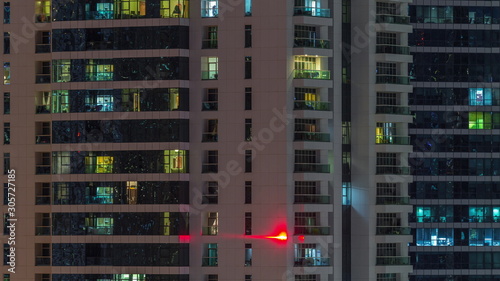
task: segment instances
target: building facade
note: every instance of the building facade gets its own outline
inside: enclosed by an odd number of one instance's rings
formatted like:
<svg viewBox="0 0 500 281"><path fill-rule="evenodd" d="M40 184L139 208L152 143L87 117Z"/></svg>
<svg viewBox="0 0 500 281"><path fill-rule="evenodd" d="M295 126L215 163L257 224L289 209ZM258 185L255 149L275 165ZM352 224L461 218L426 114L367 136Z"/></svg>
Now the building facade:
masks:
<svg viewBox="0 0 500 281"><path fill-rule="evenodd" d="M414 271L410 280L497 280L499 276L499 221L500 130L500 113L498 32L500 6L498 1L425 1L415 0L409 10L414 31L409 40L415 61L410 68L410 75L413 79L414 90L410 100L411 108L415 113L415 119L410 129L414 151L410 156L414 174L414 181L411 185L410 192L414 206L410 224L414 232L414 240L410 249Z"/></svg>
<svg viewBox="0 0 500 281"><path fill-rule="evenodd" d="M407 70L411 58L406 41L412 28L407 16L409 0L366 1L302 0L289 1L223 0L61 0L23 1L3 2L3 113L2 178L4 185L4 280L81 281L295 280L299 281L350 280L405 281L411 271L407 244L411 242L408 215L412 210L408 198L410 144L407 126L413 121L408 109L408 93L412 91Z"/></svg>

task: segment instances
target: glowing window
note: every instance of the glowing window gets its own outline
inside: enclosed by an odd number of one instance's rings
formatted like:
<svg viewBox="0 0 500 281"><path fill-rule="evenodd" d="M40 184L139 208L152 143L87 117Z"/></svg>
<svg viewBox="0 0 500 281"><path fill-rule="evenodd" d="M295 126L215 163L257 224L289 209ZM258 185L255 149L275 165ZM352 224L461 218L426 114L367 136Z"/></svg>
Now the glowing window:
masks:
<svg viewBox="0 0 500 281"><path fill-rule="evenodd" d="M454 246L453 229L437 229L431 228L433 229L416 229L416 242L417 246Z"/></svg>
<svg viewBox="0 0 500 281"><path fill-rule="evenodd" d="M134 18L141 17L146 15L146 1L144 0L122 0L119 6L119 9L123 18Z"/></svg>
<svg viewBox="0 0 500 281"><path fill-rule="evenodd" d="M94 198L94 201L99 204L113 204L113 188L111 187L97 187L96 190L96 194Z"/></svg>
<svg viewBox="0 0 500 281"><path fill-rule="evenodd" d="M183 173L187 172L187 164L186 151L184 150L165 150L164 153L164 169L165 173Z"/></svg>
<svg viewBox="0 0 500 281"><path fill-rule="evenodd" d="M492 105L492 89L484 88L470 88L469 91L469 104L472 105Z"/></svg>
<svg viewBox="0 0 500 281"><path fill-rule="evenodd" d="M35 12L36 22L42 23L45 22L49 22L52 20L50 19L51 13L51 1L49 0L46 0L42 1L35 1Z"/></svg>
<svg viewBox="0 0 500 281"><path fill-rule="evenodd" d="M185 0L161 0L160 3L160 17L163 18L189 18L189 1Z"/></svg>
<svg viewBox="0 0 500 281"><path fill-rule="evenodd" d="M86 67L86 80L89 81L111 81L113 80L113 76L114 66L111 64L94 64L93 60L92 59Z"/></svg>
<svg viewBox="0 0 500 281"><path fill-rule="evenodd" d="M51 106L52 113L68 113L69 111L69 99L68 92L67 90L63 90L61 91L53 91L52 94L52 108ZM51 100L48 98L44 98L44 100L45 104Z"/></svg>
<svg viewBox="0 0 500 281"><path fill-rule="evenodd" d="M202 80L217 80L218 78L218 57L202 57L201 60Z"/></svg>
<svg viewBox="0 0 500 281"><path fill-rule="evenodd" d="M3 84L6 85L10 85L11 74L10 67L10 62L4 62L4 80Z"/></svg>
<svg viewBox="0 0 500 281"><path fill-rule="evenodd" d="M113 233L114 219L109 217L96 217L92 216L85 219L85 225L87 228L87 233L91 235L112 235Z"/></svg>
<svg viewBox="0 0 500 281"><path fill-rule="evenodd" d="M53 82L70 82L71 80L71 61L66 59L67 60L54 60L52 66L53 64Z"/></svg>
<svg viewBox="0 0 500 281"><path fill-rule="evenodd" d="M491 117L492 117L491 113L487 112L469 112L469 129L492 129L492 122Z"/></svg>

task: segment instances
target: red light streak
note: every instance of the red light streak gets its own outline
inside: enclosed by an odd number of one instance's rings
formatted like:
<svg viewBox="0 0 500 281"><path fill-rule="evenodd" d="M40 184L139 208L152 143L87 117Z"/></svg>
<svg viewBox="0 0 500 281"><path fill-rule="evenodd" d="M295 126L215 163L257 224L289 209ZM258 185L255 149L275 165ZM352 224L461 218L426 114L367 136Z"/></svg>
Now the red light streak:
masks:
<svg viewBox="0 0 500 281"><path fill-rule="evenodd" d="M275 239L283 241L286 241L288 239L287 234L287 233L283 231L284 232L280 232L277 236L266 236L266 238Z"/></svg>

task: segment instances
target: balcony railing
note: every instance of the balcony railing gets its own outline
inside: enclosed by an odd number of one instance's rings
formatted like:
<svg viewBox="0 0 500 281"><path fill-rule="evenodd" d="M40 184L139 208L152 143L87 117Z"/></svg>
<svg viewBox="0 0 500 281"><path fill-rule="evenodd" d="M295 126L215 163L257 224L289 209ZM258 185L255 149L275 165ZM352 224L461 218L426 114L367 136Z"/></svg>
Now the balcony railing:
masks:
<svg viewBox="0 0 500 281"><path fill-rule="evenodd" d="M298 6L294 7L294 16L304 16L323 17L330 17L330 9L323 9L312 7L303 7Z"/></svg>
<svg viewBox="0 0 500 281"><path fill-rule="evenodd" d="M329 173L330 171L330 165L328 164L307 163L295 163L294 168L294 172L305 172L324 173Z"/></svg>
<svg viewBox="0 0 500 281"><path fill-rule="evenodd" d="M410 265L410 257L392 256L388 256L384 257L376 257L376 265Z"/></svg>
<svg viewBox="0 0 500 281"><path fill-rule="evenodd" d="M203 195L202 200L202 204L218 204L218 195Z"/></svg>
<svg viewBox="0 0 500 281"><path fill-rule="evenodd" d="M385 45L380 44L382 45L376 45L376 53L383 53L394 54L409 55L410 53L410 49L408 46L388 45L389 44Z"/></svg>
<svg viewBox="0 0 500 281"><path fill-rule="evenodd" d="M35 235L39 236L42 235L51 235L51 227L49 226L36 226L35 229Z"/></svg>
<svg viewBox="0 0 500 281"><path fill-rule="evenodd" d="M202 173L217 173L218 171L218 164L216 163L204 163L202 166Z"/></svg>
<svg viewBox="0 0 500 281"><path fill-rule="evenodd" d="M410 173L410 167L396 166L377 166L376 169L376 174L386 174L405 175L409 175Z"/></svg>
<svg viewBox="0 0 500 281"><path fill-rule="evenodd" d="M49 23L51 20L51 14L49 13L44 13L40 14L35 14L35 22L38 23Z"/></svg>
<svg viewBox="0 0 500 281"><path fill-rule="evenodd" d="M376 138L376 144L388 144L405 145L409 145L410 143L410 137L406 136L383 135L377 135Z"/></svg>
<svg viewBox="0 0 500 281"><path fill-rule="evenodd" d="M49 53L51 52L51 48L50 44L36 44L35 49L35 53Z"/></svg>
<svg viewBox="0 0 500 281"><path fill-rule="evenodd" d="M51 136L49 135L36 135L36 144L50 144L51 140Z"/></svg>
<svg viewBox="0 0 500 281"><path fill-rule="evenodd" d="M377 105L376 108L376 114L392 114L405 115L409 115L411 114L410 109L408 106L399 106L381 105Z"/></svg>
<svg viewBox="0 0 500 281"><path fill-rule="evenodd" d="M409 85L410 81L410 80L409 76L389 75L376 75L376 83L379 84L394 84Z"/></svg>
<svg viewBox="0 0 500 281"><path fill-rule="evenodd" d="M294 261L294 266L298 267L302 267L302 266L306 267L313 266L329 266L330 264L330 258L318 257L309 257L307 258L295 258Z"/></svg>
<svg viewBox="0 0 500 281"><path fill-rule="evenodd" d="M51 172L51 165L36 165L36 174L40 175L43 174L50 174Z"/></svg>
<svg viewBox="0 0 500 281"><path fill-rule="evenodd" d="M36 114L45 114L50 113L50 105L37 105L36 108Z"/></svg>
<svg viewBox="0 0 500 281"><path fill-rule="evenodd" d="M40 84L51 83L51 75L49 74L36 74L36 78L35 83Z"/></svg>
<svg viewBox="0 0 500 281"><path fill-rule="evenodd" d="M216 39L203 39L202 42L202 49L214 49L218 48L218 40Z"/></svg>
<svg viewBox="0 0 500 281"><path fill-rule="evenodd" d="M330 135L329 133L309 132L295 132L294 135L294 141L308 141L325 142L329 142L330 140Z"/></svg>
<svg viewBox="0 0 500 281"><path fill-rule="evenodd" d="M202 227L202 235L207 235L214 236L218 234L218 227L216 226L205 226L207 227Z"/></svg>
<svg viewBox="0 0 500 281"><path fill-rule="evenodd" d="M35 265L38 266L50 266L51 264L51 257L49 256L36 256L35 259Z"/></svg>
<svg viewBox="0 0 500 281"><path fill-rule="evenodd" d="M376 229L376 235L411 235L411 228L409 227L393 227L395 226L383 227L377 226Z"/></svg>
<svg viewBox="0 0 500 281"><path fill-rule="evenodd" d="M202 111L217 111L218 109L218 102L216 101L205 101L203 102L202 103Z"/></svg>
<svg viewBox="0 0 500 281"><path fill-rule="evenodd" d="M311 194L296 194L294 197L294 203L297 204L329 204L330 202L330 197L329 195Z"/></svg>
<svg viewBox="0 0 500 281"><path fill-rule="evenodd" d="M294 110L308 110L325 111L329 111L330 109L330 104L329 102L315 101L311 101L297 100L295 101L294 102Z"/></svg>
<svg viewBox="0 0 500 281"><path fill-rule="evenodd" d="M202 266L218 266L218 257L203 257L202 260Z"/></svg>
<svg viewBox="0 0 500 281"><path fill-rule="evenodd" d="M204 18L214 18L218 17L218 13L219 11L218 7L214 7L210 8L202 8L201 11L201 17Z"/></svg>
<svg viewBox="0 0 500 281"><path fill-rule="evenodd" d="M295 69L294 72L294 78L297 79L312 79L329 80L330 78L330 71L328 70L311 70L299 69Z"/></svg>
<svg viewBox="0 0 500 281"><path fill-rule="evenodd" d="M376 204L379 205L407 205L409 204L409 200L410 198L406 196L377 196L376 199Z"/></svg>
<svg viewBox="0 0 500 281"><path fill-rule="evenodd" d="M202 71L202 80L217 80L218 78L218 71Z"/></svg>
<svg viewBox="0 0 500 281"><path fill-rule="evenodd" d="M36 198L36 205L50 205L51 203L51 196L49 195L37 195Z"/></svg>
<svg viewBox="0 0 500 281"><path fill-rule="evenodd" d="M330 227L316 226L295 226L294 229L294 235L330 235Z"/></svg>
<svg viewBox="0 0 500 281"><path fill-rule="evenodd" d="M219 134L210 132L208 133L203 133L202 136L202 142L217 142L218 140L218 135Z"/></svg>
<svg viewBox="0 0 500 281"><path fill-rule="evenodd" d="M320 48L329 49L330 47L330 41L328 40L313 38L300 38L296 37L294 40L294 47L303 47L316 48Z"/></svg>
<svg viewBox="0 0 500 281"><path fill-rule="evenodd" d="M409 16L393 15L376 15L376 23L387 23L402 24L409 25L410 23L410 18Z"/></svg>

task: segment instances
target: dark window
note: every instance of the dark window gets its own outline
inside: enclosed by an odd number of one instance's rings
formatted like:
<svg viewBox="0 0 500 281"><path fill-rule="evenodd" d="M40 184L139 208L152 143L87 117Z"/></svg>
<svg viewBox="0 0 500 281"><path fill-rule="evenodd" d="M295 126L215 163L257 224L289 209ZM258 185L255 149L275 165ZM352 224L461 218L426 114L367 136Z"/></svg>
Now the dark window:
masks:
<svg viewBox="0 0 500 281"><path fill-rule="evenodd" d="M4 54L10 54L10 32L4 32Z"/></svg>
<svg viewBox="0 0 500 281"><path fill-rule="evenodd" d="M3 105L3 113L6 114L10 114L10 94L9 92L5 92L4 94Z"/></svg>
<svg viewBox="0 0 500 281"><path fill-rule="evenodd" d="M244 109L247 110L252 110L252 88L245 88L245 104Z"/></svg>
<svg viewBox="0 0 500 281"><path fill-rule="evenodd" d="M4 139L3 144L10 144L10 135L11 137L10 130L10 123L4 123L4 131L3 129L4 134L2 135L4 135Z"/></svg>
<svg viewBox="0 0 500 281"><path fill-rule="evenodd" d="M10 24L10 2L4 2L4 21L3 19L4 24Z"/></svg>
<svg viewBox="0 0 500 281"><path fill-rule="evenodd" d="M244 265L247 266L251 266L252 264L252 244L245 244L245 260Z"/></svg>
<svg viewBox="0 0 500 281"><path fill-rule="evenodd" d="M251 79L252 77L252 57L248 56L246 57L245 58L245 79Z"/></svg>
<svg viewBox="0 0 500 281"><path fill-rule="evenodd" d="M245 198L244 203L247 204L251 204L252 202L252 182L250 181L245 181Z"/></svg>
<svg viewBox="0 0 500 281"><path fill-rule="evenodd" d="M252 26L250 25L245 25L245 48L249 48L252 47Z"/></svg>
<svg viewBox="0 0 500 281"><path fill-rule="evenodd" d="M248 173L252 172L252 150L245 150L245 172Z"/></svg>
<svg viewBox="0 0 500 281"><path fill-rule="evenodd" d="M4 158L3 160L4 164L4 175L7 175L8 174L8 170L10 170L10 153L5 153L3 154Z"/></svg>
<svg viewBox="0 0 500 281"><path fill-rule="evenodd" d="M245 141L251 141L252 139L252 119L245 119Z"/></svg>
<svg viewBox="0 0 500 281"><path fill-rule="evenodd" d="M245 215L245 235L251 235L252 233L252 213L250 212L246 212Z"/></svg>

